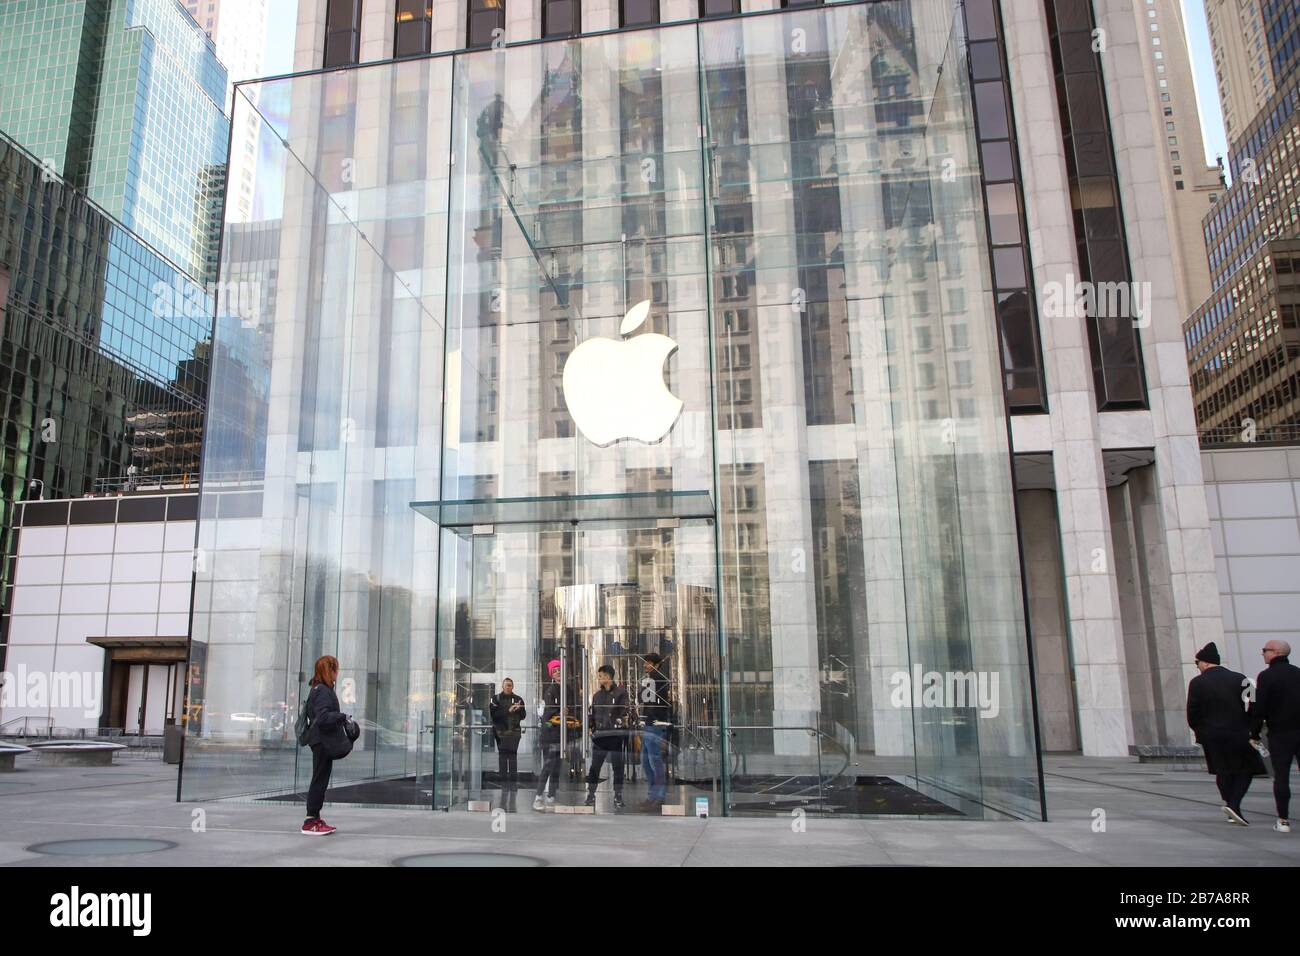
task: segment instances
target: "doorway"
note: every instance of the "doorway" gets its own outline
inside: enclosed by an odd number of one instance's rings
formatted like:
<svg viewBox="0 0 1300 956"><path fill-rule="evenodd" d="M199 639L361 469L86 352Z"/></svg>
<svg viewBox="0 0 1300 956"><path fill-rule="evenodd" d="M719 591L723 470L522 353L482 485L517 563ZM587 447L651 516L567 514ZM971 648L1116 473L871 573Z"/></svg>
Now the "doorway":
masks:
<svg viewBox="0 0 1300 956"><path fill-rule="evenodd" d="M443 528L442 541L433 797L435 807L514 812L691 814L721 812L723 784L713 526L711 520L674 518L625 521L579 521ZM524 716L513 725L500 715L521 704ZM514 698L500 697L505 679L511 680Z"/></svg>

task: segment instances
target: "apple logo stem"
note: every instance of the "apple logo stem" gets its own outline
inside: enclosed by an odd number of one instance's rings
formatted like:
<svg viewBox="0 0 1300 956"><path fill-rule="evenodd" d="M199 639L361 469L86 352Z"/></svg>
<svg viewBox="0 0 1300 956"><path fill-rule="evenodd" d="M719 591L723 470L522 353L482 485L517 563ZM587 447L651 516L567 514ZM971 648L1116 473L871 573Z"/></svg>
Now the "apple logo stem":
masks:
<svg viewBox="0 0 1300 956"><path fill-rule="evenodd" d="M684 402L669 391L662 376L666 360L679 346L672 338L656 333L645 333L630 339L626 338L646 321L650 312L650 303L647 299L630 308L620 325L622 339L592 338L580 343L565 363L562 378L563 393L571 415L581 433L596 446L605 447L623 438L652 444L665 437L680 415Z"/></svg>

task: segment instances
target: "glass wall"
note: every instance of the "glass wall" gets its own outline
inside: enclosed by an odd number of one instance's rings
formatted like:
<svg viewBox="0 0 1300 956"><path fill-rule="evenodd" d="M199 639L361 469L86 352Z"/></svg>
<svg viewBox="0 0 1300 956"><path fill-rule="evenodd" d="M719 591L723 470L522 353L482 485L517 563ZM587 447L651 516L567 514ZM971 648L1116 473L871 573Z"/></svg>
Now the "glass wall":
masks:
<svg viewBox="0 0 1300 956"><path fill-rule="evenodd" d="M273 285L264 315L217 325L211 405L226 420L246 420L265 441L223 442L245 428L208 431L196 576L190 706L182 797L290 800L307 785L311 754L294 746L290 725L317 655L340 657L342 708L364 719L359 748L336 768L332 800L461 808L512 804L514 790L597 812L880 813L1037 817L1041 811L1000 363L960 25L946 2L844 4L384 63L261 83L257 223L226 222L226 242L247 229L279 237L275 254L223 258L224 275ZM524 710L517 738L493 724L491 699L508 676Z"/></svg>

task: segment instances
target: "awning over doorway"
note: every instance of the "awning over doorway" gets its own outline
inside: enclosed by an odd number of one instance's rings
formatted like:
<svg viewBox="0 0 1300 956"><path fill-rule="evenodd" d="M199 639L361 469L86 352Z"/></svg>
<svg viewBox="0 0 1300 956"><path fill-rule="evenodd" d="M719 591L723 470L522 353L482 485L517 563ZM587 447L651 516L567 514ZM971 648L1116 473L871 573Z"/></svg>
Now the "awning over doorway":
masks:
<svg viewBox="0 0 1300 956"><path fill-rule="evenodd" d="M115 662L133 662L166 663L182 662L186 660L188 648L188 638L183 636L91 636L86 638L86 642L106 650L111 660Z"/></svg>

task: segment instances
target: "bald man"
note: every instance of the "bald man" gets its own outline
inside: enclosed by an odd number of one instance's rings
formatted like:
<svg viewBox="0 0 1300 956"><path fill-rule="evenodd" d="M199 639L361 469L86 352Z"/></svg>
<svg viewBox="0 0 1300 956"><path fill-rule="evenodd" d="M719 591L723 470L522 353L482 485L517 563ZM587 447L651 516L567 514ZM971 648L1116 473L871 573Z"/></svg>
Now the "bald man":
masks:
<svg viewBox="0 0 1300 956"><path fill-rule="evenodd" d="M1289 662L1290 644L1280 640L1269 640L1261 650L1267 667L1257 677L1255 702L1251 709L1251 739L1257 741L1266 725L1268 732L1268 748L1274 773L1274 793L1278 819L1274 826L1275 831L1289 834L1290 768L1300 746L1300 669Z"/></svg>

